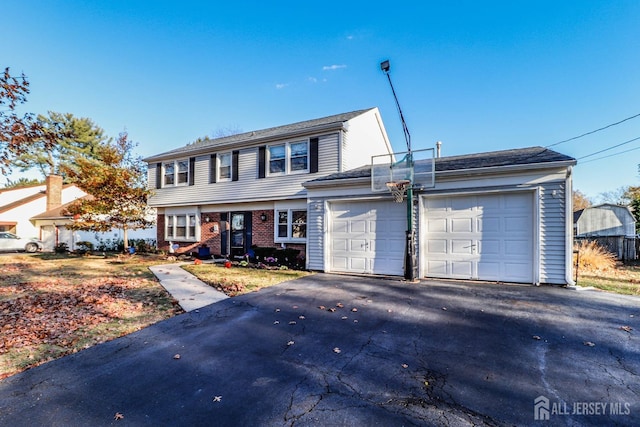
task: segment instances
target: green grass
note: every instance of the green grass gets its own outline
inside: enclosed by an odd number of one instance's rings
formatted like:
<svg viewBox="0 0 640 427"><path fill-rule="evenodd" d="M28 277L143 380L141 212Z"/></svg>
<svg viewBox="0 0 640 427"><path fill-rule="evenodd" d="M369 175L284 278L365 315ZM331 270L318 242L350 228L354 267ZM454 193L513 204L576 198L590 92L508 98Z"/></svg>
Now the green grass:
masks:
<svg viewBox="0 0 640 427"><path fill-rule="evenodd" d="M287 281L303 277L312 274L311 272L292 270L273 270L239 267L226 268L220 265L212 264L201 264L199 265L191 264L182 266L187 271L193 274L206 283L230 296L235 296L255 291Z"/></svg>
<svg viewBox="0 0 640 427"><path fill-rule="evenodd" d="M636 266L618 266L615 268L604 271L594 271L580 272L577 285L585 287L590 286L601 290L620 294L640 296L640 267Z"/></svg>

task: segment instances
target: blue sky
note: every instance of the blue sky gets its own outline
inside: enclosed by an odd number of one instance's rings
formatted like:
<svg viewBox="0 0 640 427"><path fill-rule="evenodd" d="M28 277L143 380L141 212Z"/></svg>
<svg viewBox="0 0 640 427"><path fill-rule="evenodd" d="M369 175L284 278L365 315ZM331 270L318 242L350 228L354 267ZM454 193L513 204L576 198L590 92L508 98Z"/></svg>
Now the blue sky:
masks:
<svg viewBox="0 0 640 427"><path fill-rule="evenodd" d="M402 130L389 85L378 64L385 59L391 60L391 76L410 131L414 149L431 147L441 139L444 156L552 144L640 114L640 1L492 1L298 2L138 1L4 0L0 8L4 17L0 32L0 66L28 75L32 92L22 110L38 113L57 111L91 118L112 137L126 129L143 157L179 147L224 128L250 131L375 106L379 108L395 150L404 150ZM590 160L640 146L639 140L579 161L574 177L574 186L591 197L629 185L639 185L640 150L595 161ZM579 158L640 136L640 117L591 135L553 147L558 151Z"/></svg>

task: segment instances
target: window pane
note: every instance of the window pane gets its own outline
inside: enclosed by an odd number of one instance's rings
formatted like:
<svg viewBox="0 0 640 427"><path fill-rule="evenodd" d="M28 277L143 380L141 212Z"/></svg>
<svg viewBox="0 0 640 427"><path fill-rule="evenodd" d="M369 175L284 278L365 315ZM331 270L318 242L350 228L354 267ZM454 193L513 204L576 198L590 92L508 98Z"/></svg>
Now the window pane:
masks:
<svg viewBox="0 0 640 427"><path fill-rule="evenodd" d="M176 219L176 237L186 237L186 216L177 216Z"/></svg>
<svg viewBox="0 0 640 427"><path fill-rule="evenodd" d="M288 237L288 212L286 211L279 211L278 214L278 237L280 238L284 238Z"/></svg>
<svg viewBox="0 0 640 427"><path fill-rule="evenodd" d="M307 211L292 211L292 231L291 238L306 238L307 220Z"/></svg>
<svg viewBox="0 0 640 427"><path fill-rule="evenodd" d="M285 160L286 154L285 145L279 145L275 146L269 146L269 173L284 173L286 164L285 165Z"/></svg>
<svg viewBox="0 0 640 427"><path fill-rule="evenodd" d="M307 170L308 152L308 147L306 141L301 143L294 143L290 145L291 165L291 171Z"/></svg>
<svg viewBox="0 0 640 427"><path fill-rule="evenodd" d="M167 163L165 164L164 165L164 184L167 185L173 185L174 183L174 174L175 172L174 163Z"/></svg>
<svg viewBox="0 0 640 427"><path fill-rule="evenodd" d="M189 217L188 237L192 238L195 237L196 221L196 220L195 216L189 216Z"/></svg>
<svg viewBox="0 0 640 427"><path fill-rule="evenodd" d="M219 179L223 180L224 179L231 179L231 154L229 153L219 155Z"/></svg>
<svg viewBox="0 0 640 427"><path fill-rule="evenodd" d="M283 158L282 160L270 161L269 166L269 172L272 173L281 173L285 172L285 161Z"/></svg>
<svg viewBox="0 0 640 427"><path fill-rule="evenodd" d="M166 234L167 238L173 238L174 222L174 217L172 216L167 216L166 219Z"/></svg>
<svg viewBox="0 0 640 427"><path fill-rule="evenodd" d="M269 154L270 160L280 159L284 159L285 157L286 150L285 149L285 145L278 145L276 146L270 146L269 149Z"/></svg>
<svg viewBox="0 0 640 427"><path fill-rule="evenodd" d="M179 161L178 164L178 170L177 183L186 183L188 182L188 178L189 162L185 160L186 161Z"/></svg>

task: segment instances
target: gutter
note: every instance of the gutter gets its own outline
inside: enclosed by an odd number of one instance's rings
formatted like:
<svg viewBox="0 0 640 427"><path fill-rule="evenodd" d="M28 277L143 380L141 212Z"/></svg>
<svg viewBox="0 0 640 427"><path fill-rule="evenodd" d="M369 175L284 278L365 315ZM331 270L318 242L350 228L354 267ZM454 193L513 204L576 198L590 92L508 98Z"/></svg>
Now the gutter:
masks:
<svg viewBox="0 0 640 427"><path fill-rule="evenodd" d="M572 275L573 261L573 218L572 211L573 213L572 180L572 166L568 166L567 172L565 190L565 208L567 212L565 223L566 228L565 233L566 246L565 251L565 279L567 286L575 286L576 284L573 279Z"/></svg>

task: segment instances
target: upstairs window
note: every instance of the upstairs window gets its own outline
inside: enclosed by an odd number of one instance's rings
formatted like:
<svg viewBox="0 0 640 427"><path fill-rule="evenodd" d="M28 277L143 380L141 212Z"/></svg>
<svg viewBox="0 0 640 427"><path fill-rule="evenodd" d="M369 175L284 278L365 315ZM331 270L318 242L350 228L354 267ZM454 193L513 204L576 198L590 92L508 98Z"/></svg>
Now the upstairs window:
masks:
<svg viewBox="0 0 640 427"><path fill-rule="evenodd" d="M163 185L166 186L185 185L189 184L190 161L187 159L175 161L167 162L163 163L164 175Z"/></svg>
<svg viewBox="0 0 640 427"><path fill-rule="evenodd" d="M231 180L232 176L232 157L231 153L224 153L222 154L218 154L218 181L227 181Z"/></svg>
<svg viewBox="0 0 640 427"><path fill-rule="evenodd" d="M268 175L281 175L295 173L309 172L309 145L307 141L296 142L267 146L268 160Z"/></svg>

